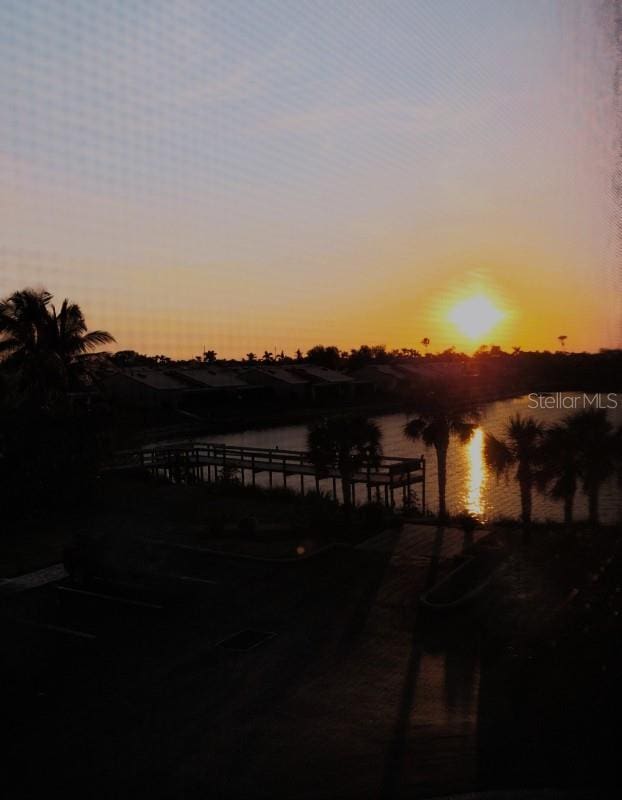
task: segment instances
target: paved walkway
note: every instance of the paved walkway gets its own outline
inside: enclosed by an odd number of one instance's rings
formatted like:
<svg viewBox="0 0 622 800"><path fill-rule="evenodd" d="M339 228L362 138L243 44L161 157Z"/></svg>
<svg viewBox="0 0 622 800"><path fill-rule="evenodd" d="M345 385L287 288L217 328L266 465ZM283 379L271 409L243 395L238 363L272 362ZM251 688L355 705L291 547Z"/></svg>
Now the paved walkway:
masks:
<svg viewBox="0 0 622 800"><path fill-rule="evenodd" d="M153 800L166 797L275 798L320 800L438 796L475 787L479 668L477 650L468 631L440 636L419 618L418 597L451 563L465 543L460 530L407 524L402 530L383 533L358 548L333 551L296 567L279 568L253 576L248 572L232 594L220 599L208 592L202 606L154 619L137 620L133 634L108 632L99 639L101 650L63 655L56 668L45 659L45 694L57 714L44 704L31 707L21 729L14 719L14 750L7 755L17 764L36 755L40 770L31 779L97 787L94 798L148 797ZM227 636L244 628L277 632L267 643L245 653L231 653L214 645ZM75 755L70 764L63 754Z"/></svg>
<svg viewBox="0 0 622 800"><path fill-rule="evenodd" d="M0 595L14 594L23 591L40 587L52 582L60 581L68 576L63 564L59 563L39 570L8 579L0 579Z"/></svg>
<svg viewBox="0 0 622 800"><path fill-rule="evenodd" d="M359 545L357 549L366 550L382 553L390 553L393 563L400 561L406 563L423 562L428 563L433 556L442 560L451 558L462 553L466 545L476 542L488 535L488 531L479 529L469 536L460 529L453 527L446 527L440 528L432 525L412 524L405 524L400 531L390 530L385 531Z"/></svg>
<svg viewBox="0 0 622 800"><path fill-rule="evenodd" d="M464 533L458 529L406 524L400 532L388 531L359 546L358 551L379 557L376 581L358 595L358 606L335 610L334 624L338 631L336 647L312 655L302 681L261 718L252 719L240 742L253 741L252 748L242 744L243 756L233 779L240 796L252 796L253 786L261 785L276 794L285 781L295 798L382 798L426 796L475 786L476 770L476 738L479 674L477 651L469 637L449 637L446 642L429 644L417 613L418 598L453 556L460 554L464 546Z"/></svg>

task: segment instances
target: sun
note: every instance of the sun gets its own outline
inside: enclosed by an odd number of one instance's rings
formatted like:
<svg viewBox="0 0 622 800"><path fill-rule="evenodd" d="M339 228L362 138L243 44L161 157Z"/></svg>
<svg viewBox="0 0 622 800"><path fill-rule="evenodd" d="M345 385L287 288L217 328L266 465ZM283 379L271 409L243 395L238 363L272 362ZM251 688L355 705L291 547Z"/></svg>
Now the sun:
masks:
<svg viewBox="0 0 622 800"><path fill-rule="evenodd" d="M471 339L475 339L489 332L505 317L505 313L495 306L490 299L483 295L475 295L458 303L448 312L448 318L462 334Z"/></svg>

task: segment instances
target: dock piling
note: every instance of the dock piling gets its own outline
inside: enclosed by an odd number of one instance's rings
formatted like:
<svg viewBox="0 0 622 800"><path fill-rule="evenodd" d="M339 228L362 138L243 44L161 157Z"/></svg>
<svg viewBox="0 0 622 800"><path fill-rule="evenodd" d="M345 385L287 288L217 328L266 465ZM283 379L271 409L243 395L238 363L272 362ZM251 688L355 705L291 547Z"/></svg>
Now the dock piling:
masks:
<svg viewBox="0 0 622 800"><path fill-rule="evenodd" d="M127 451L117 454L113 463L105 470L119 470L141 466L155 478L163 476L175 483L219 482L226 479L229 471L240 471L241 484L246 485L248 473L250 469L252 485L256 487L257 475L263 472L268 474L268 485L273 489L275 473L281 472L284 487L288 487L288 478L297 476L300 494L305 494L305 477L310 477L315 483L315 491L320 493L322 480L332 481L332 498L339 501L338 481L343 481L343 476L335 466L319 472L308 453L301 451L231 445L220 443L206 443L202 445L153 448L149 450ZM402 504L407 505L413 483L421 483L421 511L426 511L426 466L424 457L413 459L383 456L377 463L362 465L359 470L349 475L346 490L353 504L357 503L357 487L362 483L367 502L380 501L384 490L384 502L387 507L396 507L395 489L402 489ZM362 500L358 491L358 501Z"/></svg>

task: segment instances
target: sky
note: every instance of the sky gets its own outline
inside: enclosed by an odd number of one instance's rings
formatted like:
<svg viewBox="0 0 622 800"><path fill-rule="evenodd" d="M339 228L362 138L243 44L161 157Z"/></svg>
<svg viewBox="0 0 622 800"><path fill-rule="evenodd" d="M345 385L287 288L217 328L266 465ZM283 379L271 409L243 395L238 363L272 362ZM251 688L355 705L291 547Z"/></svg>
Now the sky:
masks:
<svg viewBox="0 0 622 800"><path fill-rule="evenodd" d="M413 348L426 336L433 351L452 346L470 352L482 343L556 350L561 333L572 351L622 346L618 218L612 182L619 155L610 3L605 0L229 0L97 0L0 0L0 297L26 285L46 286L60 302L65 295L82 305L90 327L105 328L115 335L118 348L190 358L208 347L225 357L334 344L346 349L364 343ZM473 338L453 322L455 306L476 297L495 307L497 324Z"/></svg>

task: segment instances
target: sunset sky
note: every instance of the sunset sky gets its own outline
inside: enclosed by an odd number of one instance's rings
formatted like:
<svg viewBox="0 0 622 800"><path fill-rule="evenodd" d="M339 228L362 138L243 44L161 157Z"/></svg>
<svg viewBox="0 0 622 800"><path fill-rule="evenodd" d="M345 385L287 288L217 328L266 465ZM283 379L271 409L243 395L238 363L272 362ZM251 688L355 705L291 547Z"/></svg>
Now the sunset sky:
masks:
<svg viewBox="0 0 622 800"><path fill-rule="evenodd" d="M613 82L615 55L607 26L608 3L597 0L315 0L201 0L2 0L0 7L0 296L27 285L45 286L60 299L67 295L82 305L91 325L111 330L121 347L182 357L199 354L204 345L225 356L334 343L347 349L363 342L412 347L427 335L433 351L454 345L470 352L483 342L553 350L564 333L572 350L621 346L619 261L612 185L617 143ZM454 306L472 298L483 298L499 313L491 330L471 338L451 321Z"/></svg>

